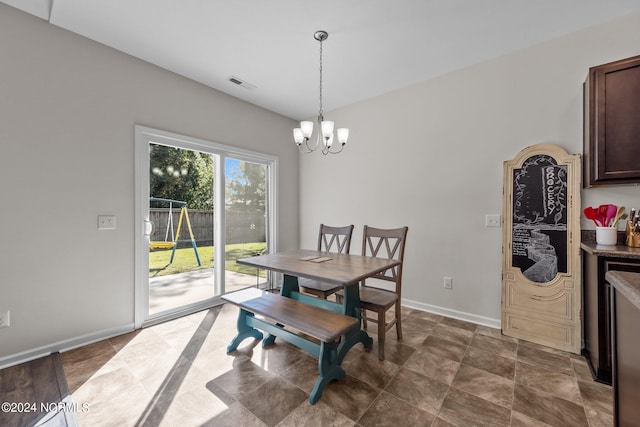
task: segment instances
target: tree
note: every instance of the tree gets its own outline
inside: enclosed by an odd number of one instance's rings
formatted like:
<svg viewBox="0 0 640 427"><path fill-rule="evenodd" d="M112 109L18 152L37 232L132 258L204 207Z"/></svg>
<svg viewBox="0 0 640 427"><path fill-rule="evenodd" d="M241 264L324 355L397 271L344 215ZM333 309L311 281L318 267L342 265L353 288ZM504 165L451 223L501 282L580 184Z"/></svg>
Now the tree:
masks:
<svg viewBox="0 0 640 427"><path fill-rule="evenodd" d="M241 161L238 166L227 171L226 190L227 204L230 209L238 211L242 211L265 212L265 173L266 169L265 165Z"/></svg>
<svg viewBox="0 0 640 427"><path fill-rule="evenodd" d="M213 210L213 159L211 155L195 151L154 144L150 144L150 195L154 197L185 201L190 209Z"/></svg>

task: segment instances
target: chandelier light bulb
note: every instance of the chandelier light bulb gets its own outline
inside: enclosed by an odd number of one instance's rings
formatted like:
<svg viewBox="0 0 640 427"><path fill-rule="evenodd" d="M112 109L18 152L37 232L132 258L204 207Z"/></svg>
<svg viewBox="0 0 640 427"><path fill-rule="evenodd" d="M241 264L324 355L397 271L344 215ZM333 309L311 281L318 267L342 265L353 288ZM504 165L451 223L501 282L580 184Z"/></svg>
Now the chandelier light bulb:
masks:
<svg viewBox="0 0 640 427"><path fill-rule="evenodd" d="M343 145L347 142L349 135L349 129L347 128L340 128L338 129L337 130L337 136L339 143Z"/></svg>
<svg viewBox="0 0 640 427"><path fill-rule="evenodd" d="M301 145L304 139L303 134L303 132L301 128L297 128L293 129L294 140L295 142L298 146Z"/></svg>
<svg viewBox="0 0 640 427"><path fill-rule="evenodd" d="M334 136L332 132L327 140L326 138L325 141L325 145L327 149L331 148L331 147L333 143Z"/></svg>
<svg viewBox="0 0 640 427"><path fill-rule="evenodd" d="M334 125L334 121L321 121L321 126L323 138L326 141L333 136Z"/></svg>
<svg viewBox="0 0 640 427"><path fill-rule="evenodd" d="M309 121L304 121L300 122L300 128L302 132L303 137L308 139L310 138L313 131L313 122Z"/></svg>

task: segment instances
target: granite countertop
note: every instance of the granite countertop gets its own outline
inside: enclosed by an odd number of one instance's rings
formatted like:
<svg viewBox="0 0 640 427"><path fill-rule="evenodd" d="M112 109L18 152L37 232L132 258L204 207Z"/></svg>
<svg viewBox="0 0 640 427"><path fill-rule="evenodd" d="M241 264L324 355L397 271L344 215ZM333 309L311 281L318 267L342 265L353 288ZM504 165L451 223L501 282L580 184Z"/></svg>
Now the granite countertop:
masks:
<svg viewBox="0 0 640 427"><path fill-rule="evenodd" d="M614 246L596 244L595 239L595 230L582 230L581 241L581 248L588 253L598 256L604 256L616 258L640 259L640 248L626 246L624 243L625 241L625 234L621 231L618 232L618 244Z"/></svg>
<svg viewBox="0 0 640 427"><path fill-rule="evenodd" d="M604 245L599 245L594 242L588 242L582 241L580 247L588 253L599 256L605 256L619 258L636 259L640 259L640 248L630 247L623 244L619 244L614 246Z"/></svg>
<svg viewBox="0 0 640 427"><path fill-rule="evenodd" d="M620 271L611 270L605 274L605 279L618 291L632 303L636 308L640 309L640 273Z"/></svg>

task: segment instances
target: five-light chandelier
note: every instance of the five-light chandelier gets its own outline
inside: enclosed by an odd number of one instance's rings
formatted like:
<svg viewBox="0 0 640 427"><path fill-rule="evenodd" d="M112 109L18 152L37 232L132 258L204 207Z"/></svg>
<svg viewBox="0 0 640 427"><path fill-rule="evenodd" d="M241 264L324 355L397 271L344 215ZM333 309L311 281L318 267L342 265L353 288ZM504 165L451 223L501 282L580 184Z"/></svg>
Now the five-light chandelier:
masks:
<svg viewBox="0 0 640 427"><path fill-rule="evenodd" d="M322 155L332 154L336 154L342 151L349 137L349 128L338 128L336 134L340 146L336 149L334 143L334 122L325 120L323 115L322 94L322 42L328 38L328 33L323 30L314 32L314 39L320 42L320 58L319 113L317 118L318 130L315 143L309 143L313 132L314 125L312 121L300 121L300 127L293 130L294 139L297 146L300 151L306 153L310 153L321 147Z"/></svg>

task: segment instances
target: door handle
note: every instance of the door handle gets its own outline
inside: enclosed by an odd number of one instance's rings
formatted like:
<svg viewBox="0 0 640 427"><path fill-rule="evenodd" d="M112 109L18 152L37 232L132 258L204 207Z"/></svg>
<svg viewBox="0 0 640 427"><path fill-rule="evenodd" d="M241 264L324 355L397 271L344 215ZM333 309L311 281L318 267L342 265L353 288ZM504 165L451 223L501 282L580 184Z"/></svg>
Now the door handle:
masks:
<svg viewBox="0 0 640 427"><path fill-rule="evenodd" d="M144 232L145 236L149 237L151 234L153 230L153 224L152 222L148 220L144 220Z"/></svg>

